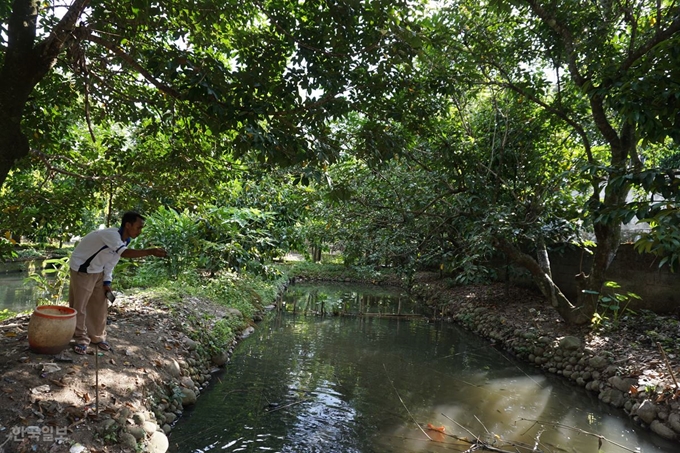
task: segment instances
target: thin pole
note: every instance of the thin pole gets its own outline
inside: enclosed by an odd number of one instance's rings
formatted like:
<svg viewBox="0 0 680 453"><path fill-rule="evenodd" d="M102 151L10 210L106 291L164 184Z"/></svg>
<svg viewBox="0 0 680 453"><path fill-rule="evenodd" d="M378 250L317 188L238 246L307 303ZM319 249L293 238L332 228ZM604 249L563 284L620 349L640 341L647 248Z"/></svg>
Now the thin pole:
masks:
<svg viewBox="0 0 680 453"><path fill-rule="evenodd" d="M96 418L98 418L99 396L98 372L98 358L99 354L98 347L96 344L95 355L95 384L96 388L95 401L95 414Z"/></svg>

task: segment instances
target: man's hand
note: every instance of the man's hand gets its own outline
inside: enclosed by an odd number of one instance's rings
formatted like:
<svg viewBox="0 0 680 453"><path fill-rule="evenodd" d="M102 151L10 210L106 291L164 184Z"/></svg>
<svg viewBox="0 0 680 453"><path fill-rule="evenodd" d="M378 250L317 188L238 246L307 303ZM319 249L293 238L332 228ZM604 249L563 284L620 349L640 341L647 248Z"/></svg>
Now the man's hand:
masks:
<svg viewBox="0 0 680 453"><path fill-rule="evenodd" d="M166 250L159 248L151 248L146 250L150 253L148 254L158 257L167 257L167 253Z"/></svg>
<svg viewBox="0 0 680 453"><path fill-rule="evenodd" d="M104 285L103 287L105 296L112 304L115 300L115 296L112 291L110 286L109 285Z"/></svg>

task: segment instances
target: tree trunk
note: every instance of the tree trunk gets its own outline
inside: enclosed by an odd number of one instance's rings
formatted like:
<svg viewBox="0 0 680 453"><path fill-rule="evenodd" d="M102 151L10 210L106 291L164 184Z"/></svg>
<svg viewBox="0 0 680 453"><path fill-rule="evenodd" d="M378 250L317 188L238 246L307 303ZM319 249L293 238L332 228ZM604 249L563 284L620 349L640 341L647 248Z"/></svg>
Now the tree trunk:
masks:
<svg viewBox="0 0 680 453"><path fill-rule="evenodd" d="M549 300L552 305L568 324L583 325L590 322L594 313L594 309L590 311L592 307L582 306L574 306L553 281L549 272L542 268L536 259L520 250L515 246L506 240L497 238L494 245L500 250L504 252L513 262L529 270L535 282L544 296Z"/></svg>
<svg viewBox="0 0 680 453"><path fill-rule="evenodd" d="M603 99L598 96L592 96L591 101L593 117L598 128L610 144L611 160L611 165L615 170L609 174L608 181L604 189L604 199L600 201L601 195L599 185L595 183L591 200L592 217L597 219L600 214L605 214L605 220L597 222L593 225L597 243L589 276L582 272L576 276L576 284L578 291L577 304L589 312L595 313L602 288L607 279L607 272L616 255L621 242L622 220L619 216L613 214L615 210L625 205L630 189L630 184L621 184L615 179L628 173L632 170L639 170L641 165L636 149L635 126L625 122L618 133L609 125L605 112Z"/></svg>
<svg viewBox="0 0 680 453"><path fill-rule="evenodd" d="M2 186L10 171L14 166L17 161L28 155L29 151L29 144L27 138L22 132L18 124L0 113L0 187ZM4 111L2 102L0 102L0 112Z"/></svg>
<svg viewBox="0 0 680 453"><path fill-rule="evenodd" d="M312 258L313 262L319 262L321 261L322 251L320 246L313 246L312 249Z"/></svg>
<svg viewBox="0 0 680 453"><path fill-rule="evenodd" d="M537 243L537 261L540 267L547 277L552 281L552 276L551 265L549 255L545 243L543 236L539 236ZM551 293L550 300L554 300L555 296L555 290L556 286L553 284L550 289Z"/></svg>
<svg viewBox="0 0 680 453"><path fill-rule="evenodd" d="M0 69L0 187L4 183L10 171L18 161L29 154L30 148L28 139L21 128L25 107L30 95L39 82L50 72L58 56L72 37L72 32L77 22L90 0L74 0L46 39L36 43L36 32L38 13L42 3L38 0L13 0L6 33L7 37L3 63Z"/></svg>
<svg viewBox="0 0 680 453"><path fill-rule="evenodd" d="M596 313L599 297L604 284L607 280L607 271L615 257L621 242L621 221L615 216L611 221L604 223L598 223L594 225L597 245L594 251L593 261L588 275L582 272L576 276L576 284L578 292L577 304L589 312ZM624 187L605 197L603 208L613 208L624 202L628 193L628 188Z"/></svg>

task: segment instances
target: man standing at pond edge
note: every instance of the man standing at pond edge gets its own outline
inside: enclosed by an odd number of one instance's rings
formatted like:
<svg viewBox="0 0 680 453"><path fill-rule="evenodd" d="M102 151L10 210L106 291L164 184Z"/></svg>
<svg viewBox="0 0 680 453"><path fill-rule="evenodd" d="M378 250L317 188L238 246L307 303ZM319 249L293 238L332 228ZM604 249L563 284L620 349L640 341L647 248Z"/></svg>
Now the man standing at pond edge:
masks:
<svg viewBox="0 0 680 453"><path fill-rule="evenodd" d="M73 350L78 354L85 354L90 343L97 345L101 349L107 351L112 349L106 340L107 299L105 294L111 290L112 272L121 257L134 258L149 256L167 257L166 251L160 248L138 249L128 249L129 241L139 236L144 225L145 217L135 212L126 212L122 218L120 229L109 228L92 231L81 240L72 253L70 260L69 306L77 310L74 338L76 343Z"/></svg>

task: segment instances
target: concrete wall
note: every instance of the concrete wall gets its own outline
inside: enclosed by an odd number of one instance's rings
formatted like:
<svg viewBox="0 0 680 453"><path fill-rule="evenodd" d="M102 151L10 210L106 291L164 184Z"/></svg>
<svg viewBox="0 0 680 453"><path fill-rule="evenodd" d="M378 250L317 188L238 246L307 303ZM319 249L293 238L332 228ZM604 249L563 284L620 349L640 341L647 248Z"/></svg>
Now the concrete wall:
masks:
<svg viewBox="0 0 680 453"><path fill-rule="evenodd" d="M658 267L659 258L648 254L643 255L635 251L632 244L622 244L608 272L608 279L617 282L621 287L617 292L621 293L632 292L642 297L641 301L634 299L627 308L634 309L648 309L660 313L674 313L680 311L680 273L672 273L668 266ZM570 247L560 252L555 252L550 255L553 274L553 278L565 295L570 298L575 298L577 291L574 278L582 269L587 275L591 261L591 254L574 247Z"/></svg>

